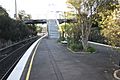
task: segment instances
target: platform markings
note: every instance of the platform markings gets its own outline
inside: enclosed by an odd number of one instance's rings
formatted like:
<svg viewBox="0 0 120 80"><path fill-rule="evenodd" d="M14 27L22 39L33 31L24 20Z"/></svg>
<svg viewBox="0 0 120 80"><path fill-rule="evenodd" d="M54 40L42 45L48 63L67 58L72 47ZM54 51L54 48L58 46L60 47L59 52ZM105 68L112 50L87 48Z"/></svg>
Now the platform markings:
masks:
<svg viewBox="0 0 120 80"><path fill-rule="evenodd" d="M34 52L33 50L33 54L30 62L29 68L27 73L26 78L25 80L29 80L30 75L33 63L33 60L35 56L36 52L40 42L38 42L37 47L36 45Z"/></svg>

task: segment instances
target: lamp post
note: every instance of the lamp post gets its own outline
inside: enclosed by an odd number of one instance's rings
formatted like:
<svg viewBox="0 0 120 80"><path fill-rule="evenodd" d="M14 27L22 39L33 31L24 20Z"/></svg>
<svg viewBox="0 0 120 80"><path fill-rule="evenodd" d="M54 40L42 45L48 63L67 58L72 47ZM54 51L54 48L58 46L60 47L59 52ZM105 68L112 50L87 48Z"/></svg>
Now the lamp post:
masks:
<svg viewBox="0 0 120 80"><path fill-rule="evenodd" d="M17 21L17 1L15 0L15 15L14 16L16 19Z"/></svg>

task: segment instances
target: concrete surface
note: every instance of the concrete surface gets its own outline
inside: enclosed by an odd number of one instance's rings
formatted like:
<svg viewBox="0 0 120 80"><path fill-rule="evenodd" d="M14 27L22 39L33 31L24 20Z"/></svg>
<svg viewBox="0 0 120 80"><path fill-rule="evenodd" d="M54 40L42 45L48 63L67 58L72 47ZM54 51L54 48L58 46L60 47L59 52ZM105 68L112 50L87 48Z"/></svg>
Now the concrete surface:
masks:
<svg viewBox="0 0 120 80"><path fill-rule="evenodd" d="M98 52L93 54L74 54L67 50L66 46L62 45L57 43L57 40L53 39L43 39L39 45L34 59L32 68L29 80L115 80L112 75L112 74L114 67L109 60L109 57L105 55L104 56L102 51L102 53Z"/></svg>

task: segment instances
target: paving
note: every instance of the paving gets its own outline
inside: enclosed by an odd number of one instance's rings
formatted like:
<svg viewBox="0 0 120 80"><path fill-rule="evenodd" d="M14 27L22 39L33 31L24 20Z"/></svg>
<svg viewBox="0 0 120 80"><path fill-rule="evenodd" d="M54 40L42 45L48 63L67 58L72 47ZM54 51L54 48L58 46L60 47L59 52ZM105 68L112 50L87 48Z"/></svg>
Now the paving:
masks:
<svg viewBox="0 0 120 80"><path fill-rule="evenodd" d="M114 70L112 70L114 67L110 62L108 57L104 55L99 52L100 53L88 54L74 54L67 49L66 46L56 42L58 41L54 39L42 39L40 43L36 52L36 54L33 61L33 64L29 80L115 80L112 75L112 74Z"/></svg>

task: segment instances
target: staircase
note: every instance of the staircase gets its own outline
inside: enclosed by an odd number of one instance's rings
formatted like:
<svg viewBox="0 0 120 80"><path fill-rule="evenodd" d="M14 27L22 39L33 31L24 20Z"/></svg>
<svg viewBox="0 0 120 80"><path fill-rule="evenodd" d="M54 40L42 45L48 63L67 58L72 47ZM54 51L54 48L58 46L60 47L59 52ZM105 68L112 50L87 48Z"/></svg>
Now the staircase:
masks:
<svg viewBox="0 0 120 80"><path fill-rule="evenodd" d="M48 34L49 38L57 38L58 40L59 36L58 27L59 24L57 20L55 19L49 19L47 22L48 30Z"/></svg>

